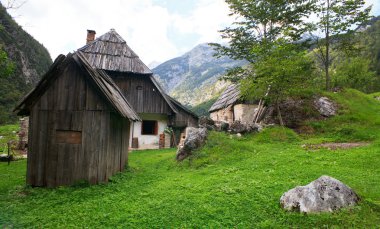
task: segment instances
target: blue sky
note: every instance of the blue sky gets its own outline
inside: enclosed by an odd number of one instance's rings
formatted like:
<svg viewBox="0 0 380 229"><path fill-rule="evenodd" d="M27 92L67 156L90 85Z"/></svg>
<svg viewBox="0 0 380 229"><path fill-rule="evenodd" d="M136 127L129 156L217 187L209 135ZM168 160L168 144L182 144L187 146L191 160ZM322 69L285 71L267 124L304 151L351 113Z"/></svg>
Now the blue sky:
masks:
<svg viewBox="0 0 380 229"><path fill-rule="evenodd" d="M96 30L98 36L107 32L113 27L121 35L146 64L156 61L163 62L171 58L177 57L200 43L209 42L222 42L220 35L217 31L231 24L233 18L228 17L229 10L227 4L222 0L100 0L29 0L19 9L10 11L15 20L27 31L47 48L54 60L60 54L67 54L85 45L86 29ZM373 15L380 15L380 0L368 0L366 4L373 4Z"/></svg>

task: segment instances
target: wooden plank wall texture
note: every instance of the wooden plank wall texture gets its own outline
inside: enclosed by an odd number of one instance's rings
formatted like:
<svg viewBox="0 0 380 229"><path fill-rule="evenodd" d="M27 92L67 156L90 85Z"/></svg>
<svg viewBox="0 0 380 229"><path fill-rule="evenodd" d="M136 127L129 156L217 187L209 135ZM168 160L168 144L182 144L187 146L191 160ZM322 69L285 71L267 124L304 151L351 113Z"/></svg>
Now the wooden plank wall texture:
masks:
<svg viewBox="0 0 380 229"><path fill-rule="evenodd" d="M115 73L111 72L110 74L117 85L121 90L128 101L137 113L146 113L167 114L171 114L171 110L169 106L158 90L154 85L149 78L149 75L140 75L128 73ZM141 87L142 90L138 90L137 87Z"/></svg>
<svg viewBox="0 0 380 229"><path fill-rule="evenodd" d="M172 126L177 127L188 127L186 126L193 127L197 127L198 125L198 119L194 118L193 116L181 109L177 109L180 111L175 116L171 116L170 123Z"/></svg>
<svg viewBox="0 0 380 229"><path fill-rule="evenodd" d="M128 156L129 121L122 118L111 109L97 93L92 86L84 77L73 62L66 70L50 87L33 107L30 115L29 149L27 171L27 183L34 186L47 186L51 187L72 184L80 180L86 180L92 183L106 182L111 175L124 169ZM82 137L81 144L57 143L57 131L74 131L81 132Z"/></svg>

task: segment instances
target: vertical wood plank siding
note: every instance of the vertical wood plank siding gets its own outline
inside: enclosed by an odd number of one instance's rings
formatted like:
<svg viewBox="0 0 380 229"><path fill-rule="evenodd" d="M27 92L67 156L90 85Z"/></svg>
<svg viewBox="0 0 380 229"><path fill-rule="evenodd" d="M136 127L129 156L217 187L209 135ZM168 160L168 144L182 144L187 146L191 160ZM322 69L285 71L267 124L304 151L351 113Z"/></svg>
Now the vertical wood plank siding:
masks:
<svg viewBox="0 0 380 229"><path fill-rule="evenodd" d="M146 113L167 114L171 114L171 110L169 106L161 94L151 81L149 78L149 75L141 75L129 73L109 72L109 74L117 85L121 90L126 98L130 103L137 113ZM141 90L138 89L141 88Z"/></svg>
<svg viewBox="0 0 380 229"><path fill-rule="evenodd" d="M198 127L198 119L181 109L177 109L180 111L174 116L171 116L170 121L170 125L174 126L175 127Z"/></svg>
<svg viewBox="0 0 380 229"><path fill-rule="evenodd" d="M50 86L32 107L30 115L29 148L27 170L27 183L34 186L44 186L53 187L61 185L69 185L82 180L86 180L93 184L101 182L107 182L108 178L116 172L124 170L128 157L128 143L130 123L128 119L122 117L111 108L99 94L99 93L73 61L66 69ZM56 138L56 130L82 132L81 144L57 143Z"/></svg>

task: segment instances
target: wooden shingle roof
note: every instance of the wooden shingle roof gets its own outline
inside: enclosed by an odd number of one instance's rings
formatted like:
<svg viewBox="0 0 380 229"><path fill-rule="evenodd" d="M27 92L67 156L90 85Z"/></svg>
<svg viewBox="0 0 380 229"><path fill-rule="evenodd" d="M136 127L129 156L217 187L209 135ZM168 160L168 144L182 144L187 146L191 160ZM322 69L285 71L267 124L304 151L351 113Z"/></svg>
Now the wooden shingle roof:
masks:
<svg viewBox="0 0 380 229"><path fill-rule="evenodd" d="M140 74L152 74L151 70L144 64L133 50L129 47L124 39L112 28L110 31L99 37L92 42L77 50L82 52L92 67L98 69L113 71L124 72L128 72Z"/></svg>
<svg viewBox="0 0 380 229"><path fill-rule="evenodd" d="M55 80L59 76L60 76L66 67L71 61L75 61L89 75L89 79L93 81L95 86L98 88L102 95L106 100L122 117L130 119L132 121L142 121L139 117L117 86L107 74L102 70L97 70L92 68L85 57L79 52L65 56L63 55L58 56L53 64L34 89L24 97L14 110L19 115L29 115L31 107L43 94Z"/></svg>
<svg viewBox="0 0 380 229"><path fill-rule="evenodd" d="M209 110L209 112L211 112L227 108L229 106L236 103L240 98L240 93L239 86L236 84L230 84L226 89L220 96L216 101L211 107Z"/></svg>
<svg viewBox="0 0 380 229"><path fill-rule="evenodd" d="M122 117L127 118L133 121L142 121L138 115L129 103L122 93L119 88L114 82L111 77L107 75L105 71L101 70L97 70L93 69L84 56L82 52L78 51L74 57L77 62L82 65L89 74L95 83L109 102L114 108Z"/></svg>
<svg viewBox="0 0 380 229"><path fill-rule="evenodd" d="M180 103L180 102L173 98L168 95L167 96L172 103L177 107L183 110L187 113L196 118L199 118L197 114L196 114Z"/></svg>

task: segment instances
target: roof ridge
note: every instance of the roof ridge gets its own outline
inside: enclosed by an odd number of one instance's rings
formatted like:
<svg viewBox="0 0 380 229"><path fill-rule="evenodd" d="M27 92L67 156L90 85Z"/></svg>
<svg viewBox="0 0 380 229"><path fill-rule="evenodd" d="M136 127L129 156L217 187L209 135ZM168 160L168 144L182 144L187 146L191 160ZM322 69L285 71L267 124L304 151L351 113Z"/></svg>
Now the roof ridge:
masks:
<svg viewBox="0 0 380 229"><path fill-rule="evenodd" d="M140 74L153 74L151 70L143 63L138 55L130 48L125 40L112 28L110 31L100 36L96 39L90 43L78 49L77 51L81 51L92 67L96 69L100 69L112 71L124 72L128 72Z"/></svg>

